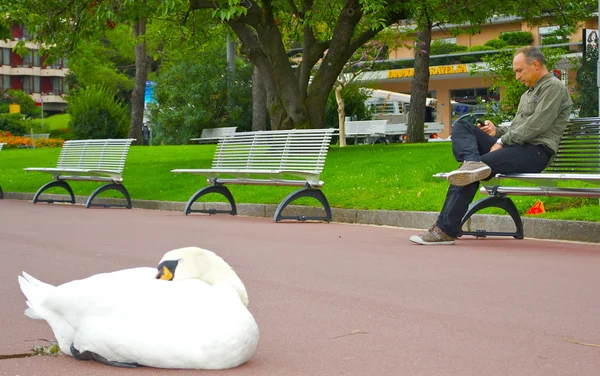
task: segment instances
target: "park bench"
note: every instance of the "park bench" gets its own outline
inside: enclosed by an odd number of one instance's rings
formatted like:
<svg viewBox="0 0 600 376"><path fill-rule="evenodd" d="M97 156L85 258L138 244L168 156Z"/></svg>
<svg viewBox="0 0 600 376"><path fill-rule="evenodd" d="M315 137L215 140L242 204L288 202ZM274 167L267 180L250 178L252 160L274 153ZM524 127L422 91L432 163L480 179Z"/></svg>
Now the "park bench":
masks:
<svg viewBox="0 0 600 376"><path fill-rule="evenodd" d="M494 178L482 182L481 193L488 196L475 201L471 204L462 220L461 227L468 221L473 214L485 208L496 207L503 209L511 216L516 228L515 232L493 232L485 230L479 230L464 232L461 235L473 235L479 237L483 237L491 235L500 236L512 236L519 239L524 238L523 225L520 215L514 203L508 196L533 196L566 197L600 198L600 188L592 187L559 187L558 182L564 185L571 181L578 181L600 186L600 118L572 118L565 129L555 157L551 164L541 173L496 174ZM503 182L508 179L519 180L537 185L536 187L518 186L511 186ZM434 175L436 177L446 177L443 173Z"/></svg>
<svg viewBox="0 0 600 376"><path fill-rule="evenodd" d="M236 132L237 127L222 127L220 128L207 128L203 129L199 138L193 138L190 140L194 142L205 143L216 143L225 136L230 135Z"/></svg>
<svg viewBox="0 0 600 376"><path fill-rule="evenodd" d="M3 191L0 185L0 199L3 199L4 198ZM5 144L6 143L0 143L0 152Z"/></svg>
<svg viewBox="0 0 600 376"><path fill-rule="evenodd" d="M236 204L230 191L225 185L231 184L246 185L287 186L304 187L286 196L276 210L273 219L275 223L283 219L332 221L331 209L327 200L321 189L324 184L320 179L334 129L313 129L309 130L295 130L240 132L223 137L218 144L213 159L211 168L203 169L174 169L172 173L188 173L206 176L210 185L199 190L191 196L184 210L185 214L196 212L212 214L221 213L237 214ZM312 197L320 202L325 210L325 216L284 216L282 213L285 207L293 201L302 197ZM222 194L229 202L231 210L203 209L193 210L192 206L197 199L208 193Z"/></svg>
<svg viewBox="0 0 600 376"><path fill-rule="evenodd" d="M42 202L52 203L61 202L75 203L75 197L72 189L66 180L104 182L108 183L99 187L87 198L86 207L95 206L120 206L128 208L132 208L130 195L123 185L122 174L131 143L136 139L99 139L97 140L75 140L65 141L61 150L56 168L25 168L24 171L37 171L51 174L54 180L42 186L34 195L33 203ZM92 202L97 195L108 190L115 190L121 192L127 201L127 205L92 204ZM40 199L40 194L53 187L62 187L71 195L70 200Z"/></svg>
<svg viewBox="0 0 600 376"><path fill-rule="evenodd" d="M386 127L389 120L361 120L359 121L349 121L345 123L345 136L348 138L353 138L355 146L361 140L365 143L371 144L380 143L389 143L386 139Z"/></svg>

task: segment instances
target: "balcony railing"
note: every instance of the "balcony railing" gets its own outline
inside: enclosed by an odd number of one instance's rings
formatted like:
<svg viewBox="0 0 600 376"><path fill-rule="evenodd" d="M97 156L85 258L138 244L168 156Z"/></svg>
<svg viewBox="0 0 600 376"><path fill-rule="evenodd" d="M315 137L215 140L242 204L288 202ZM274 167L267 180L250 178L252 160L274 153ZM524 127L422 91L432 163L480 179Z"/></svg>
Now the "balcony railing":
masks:
<svg viewBox="0 0 600 376"><path fill-rule="evenodd" d="M430 66L437 66L459 64L468 64L482 62L483 57L499 53L506 50L487 50L487 51L465 52L467 51L441 55L431 55L429 63ZM414 68L414 58L404 58L400 59L395 59L379 61L374 62L372 70L374 71L398 69L409 68ZM566 43L537 46L543 48L562 49L565 55L572 54L582 53L583 47L582 42L574 42L570 43Z"/></svg>

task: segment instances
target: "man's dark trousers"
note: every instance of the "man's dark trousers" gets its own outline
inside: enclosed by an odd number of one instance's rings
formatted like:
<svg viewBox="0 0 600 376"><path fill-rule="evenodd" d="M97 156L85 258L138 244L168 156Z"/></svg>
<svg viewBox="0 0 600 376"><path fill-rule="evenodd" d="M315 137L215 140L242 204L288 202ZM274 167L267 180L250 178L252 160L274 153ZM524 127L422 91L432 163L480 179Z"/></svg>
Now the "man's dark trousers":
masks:
<svg viewBox="0 0 600 376"><path fill-rule="evenodd" d="M521 145L506 145L502 148L491 153L489 151L498 139L490 136L479 129L473 124L462 120L456 122L452 128L452 147L454 156L458 162L469 161L481 161L488 165L492 170L490 177L498 173L539 173L548 165L553 154L552 150L544 145L525 144ZM437 221L436 225L449 236L456 237L461 233L461 222L476 194L479 187L479 181L463 187L450 185L447 194L443 207Z"/></svg>

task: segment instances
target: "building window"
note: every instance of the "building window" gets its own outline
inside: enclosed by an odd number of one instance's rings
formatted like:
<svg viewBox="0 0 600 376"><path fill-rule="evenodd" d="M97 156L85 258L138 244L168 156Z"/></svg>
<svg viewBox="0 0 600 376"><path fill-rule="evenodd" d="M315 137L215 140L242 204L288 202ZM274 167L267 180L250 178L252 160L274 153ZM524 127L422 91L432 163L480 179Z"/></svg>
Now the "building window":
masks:
<svg viewBox="0 0 600 376"><path fill-rule="evenodd" d="M3 65L10 65L10 58L11 52L9 48L3 48L3 54L2 52L3 58Z"/></svg>
<svg viewBox="0 0 600 376"><path fill-rule="evenodd" d="M40 67L40 57L38 51L39 50L33 50L33 66L38 67Z"/></svg>
<svg viewBox="0 0 600 376"><path fill-rule="evenodd" d="M41 93L40 84L40 77L38 76L33 76L33 92L36 93Z"/></svg>
<svg viewBox="0 0 600 376"><path fill-rule="evenodd" d="M31 67L32 65L32 51L30 50L29 52L22 56L23 61L22 62L22 66L27 67Z"/></svg>
<svg viewBox="0 0 600 376"><path fill-rule="evenodd" d="M544 27L539 27L540 43L542 45L549 45L554 44L569 43L569 35L568 31L564 29L559 26L548 26Z"/></svg>
<svg viewBox="0 0 600 376"><path fill-rule="evenodd" d="M65 64L64 58L59 58L55 60L52 65L49 66L49 68L58 69L64 68Z"/></svg>
<svg viewBox="0 0 600 376"><path fill-rule="evenodd" d="M23 81L23 87L22 89L24 93L31 94L33 91L33 83L32 76L24 76L22 77Z"/></svg>
<svg viewBox="0 0 600 376"><path fill-rule="evenodd" d="M64 92L64 85L63 78L61 77L53 77L52 80L52 86L53 94L56 95L62 95Z"/></svg>
<svg viewBox="0 0 600 376"><path fill-rule="evenodd" d="M22 39L27 40L31 40L33 39L27 28L24 26L22 26Z"/></svg>
<svg viewBox="0 0 600 376"><path fill-rule="evenodd" d="M8 90L10 87L9 88L10 82L10 76L6 75L0 75L0 89Z"/></svg>
<svg viewBox="0 0 600 376"><path fill-rule="evenodd" d="M456 38L454 37L450 38L440 38L435 40L440 43L452 44L456 44Z"/></svg>

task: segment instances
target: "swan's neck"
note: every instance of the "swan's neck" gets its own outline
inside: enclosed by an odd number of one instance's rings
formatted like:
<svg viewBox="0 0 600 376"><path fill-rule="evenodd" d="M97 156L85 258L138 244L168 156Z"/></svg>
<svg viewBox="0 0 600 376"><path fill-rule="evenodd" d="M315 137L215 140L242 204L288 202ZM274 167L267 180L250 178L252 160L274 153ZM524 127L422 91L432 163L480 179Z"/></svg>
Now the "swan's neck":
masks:
<svg viewBox="0 0 600 376"><path fill-rule="evenodd" d="M233 287L238 293L243 304L246 306L248 305L248 297L247 292L243 283L234 271L230 269L224 273L223 271L215 273L216 272L209 272L200 279L211 285L220 284L222 285L227 284Z"/></svg>

